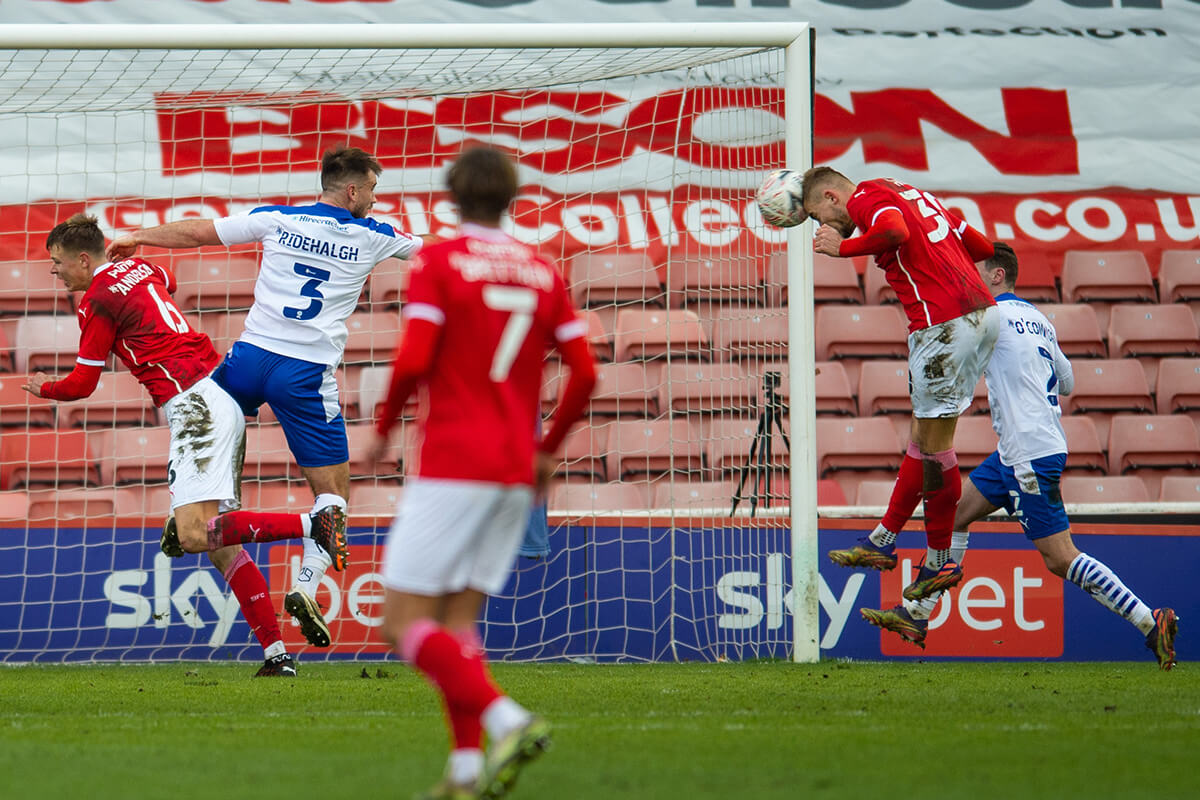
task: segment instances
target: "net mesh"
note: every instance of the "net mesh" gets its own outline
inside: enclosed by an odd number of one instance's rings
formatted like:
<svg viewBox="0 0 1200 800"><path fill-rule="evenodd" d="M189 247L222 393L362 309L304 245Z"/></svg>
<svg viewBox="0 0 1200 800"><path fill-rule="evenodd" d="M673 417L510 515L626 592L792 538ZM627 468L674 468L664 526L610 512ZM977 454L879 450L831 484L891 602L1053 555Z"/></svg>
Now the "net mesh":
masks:
<svg viewBox="0 0 1200 800"><path fill-rule="evenodd" d="M507 590L487 603L486 644L500 658L633 660L785 656L788 651L786 416L763 414L788 404L785 236L761 223L752 195L765 171L784 165L782 51L761 48L551 49L502 50L18 51L0 53L0 274L9 277L0 287L0 422L3 426L0 494L0 660L262 658L221 575L197 555L171 560L157 550L158 529L169 508L166 419L124 367L111 362L92 398L62 405L33 398L19 388L31 372L67 373L79 340L72 299L50 273L43 240L52 225L81 210L97 215L108 236L179 219L230 215L265 204L307 204L316 197L319 154L333 144L355 144L377 155L384 167L372 215L410 233L450 235L457 220L441 185L446 165L467 144L496 145L517 159L524 188L505 225L512 235L539 248L563 269L600 363L600 382L585 421L570 436L549 499L549 556L519 560ZM394 445L392 473L365 462L371 419L384 394L406 286L406 263L391 259L377 266L347 324L350 339L336 375L351 448L351 567L326 576L320 596L335 639L331 650L304 649L298 627L283 616L284 640L306 658L381 656L379 560L413 446L416 405L409 406ZM141 252L176 272L176 305L224 353L238 337L253 296L258 252L243 247ZM304 513L313 501L270 408L248 423L244 508ZM280 595L299 569L300 548L281 544L248 548ZM542 412L551 414L566 377L552 356L547 363ZM759 516L728 516L736 497Z"/></svg>

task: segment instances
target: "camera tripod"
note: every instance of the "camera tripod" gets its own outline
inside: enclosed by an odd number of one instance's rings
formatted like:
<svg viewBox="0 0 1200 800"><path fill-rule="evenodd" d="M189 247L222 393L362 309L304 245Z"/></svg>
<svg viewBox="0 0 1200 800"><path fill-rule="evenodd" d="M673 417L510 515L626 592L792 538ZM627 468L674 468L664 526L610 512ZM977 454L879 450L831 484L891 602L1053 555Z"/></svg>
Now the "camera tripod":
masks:
<svg viewBox="0 0 1200 800"><path fill-rule="evenodd" d="M732 499L731 515L735 512L740 502L748 497L744 493L747 477L753 475L754 485L748 496L751 516L755 516L760 500L770 500L772 484L771 462L772 458L772 432L777 429L782 438L786 449L790 454L790 440L782 425L782 420L785 408L777 393L781 380L781 372L767 371L763 377L764 402L759 417L756 432L751 442L748 461L742 466L737 489Z"/></svg>

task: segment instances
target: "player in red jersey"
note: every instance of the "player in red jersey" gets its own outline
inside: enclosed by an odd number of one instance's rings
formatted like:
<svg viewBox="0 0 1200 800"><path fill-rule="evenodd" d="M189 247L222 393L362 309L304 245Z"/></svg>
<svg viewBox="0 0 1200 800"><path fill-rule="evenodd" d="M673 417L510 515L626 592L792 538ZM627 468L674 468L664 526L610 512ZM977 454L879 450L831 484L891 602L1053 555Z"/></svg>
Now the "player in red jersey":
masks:
<svg viewBox="0 0 1200 800"><path fill-rule="evenodd" d="M207 335L191 328L171 297L176 285L172 272L138 257L107 263L103 235L94 217L78 214L53 228L45 242L53 263L52 270L70 292L84 292L77 305L81 335L76 367L60 381L37 371L23 387L35 396L65 401L87 398L95 389L109 353L115 353L163 409L171 431L168 474L173 514L164 529L162 548L169 556L205 552L233 589L247 622L264 648L265 660L258 676L295 676L295 662L284 646L265 579L241 544L307 536L332 553L345 552L344 525L335 506L315 516L273 514L250 536L241 533L241 527L223 524L245 512L229 511L240 507L240 477L245 444L245 422L238 404L209 377L219 360Z"/></svg>
<svg viewBox="0 0 1200 800"><path fill-rule="evenodd" d="M505 156L488 148L465 151L448 171L448 189L461 214L459 237L424 248L411 269L407 303L387 399L378 419L373 453L378 459L405 400L419 386L422 390L419 466L408 477L384 556L384 635L399 654L433 682L443 697L454 744L443 780L425 796L431 798L497 797L511 787L521 767L548 745L549 725L502 693L491 679L475 624L487 595L502 590L522 539L535 489L543 490L557 463L554 456L571 425L582 416L596 379L585 327L572 306L560 273L531 248L500 232L500 220L519 189L515 168ZM534 436L545 351L555 346L571 373L553 424L540 444ZM480 745L484 728L491 744L485 757Z"/></svg>
<svg viewBox="0 0 1200 800"><path fill-rule="evenodd" d="M909 320L909 380L913 411L910 442L884 517L871 534L849 549L829 552L834 563L885 570L894 568L896 536L923 499L927 540L927 559L913 582L903 592L905 599L920 599L952 587L962 579L962 567L950 558L953 520L962 489L956 454L953 447L957 418L970 406L975 386L987 365L1003 322L974 264L993 255L993 243L949 211L931 194L888 178L856 184L830 167L814 167L803 176L803 208L819 225L813 245L816 252L843 257L872 255L896 293Z"/></svg>

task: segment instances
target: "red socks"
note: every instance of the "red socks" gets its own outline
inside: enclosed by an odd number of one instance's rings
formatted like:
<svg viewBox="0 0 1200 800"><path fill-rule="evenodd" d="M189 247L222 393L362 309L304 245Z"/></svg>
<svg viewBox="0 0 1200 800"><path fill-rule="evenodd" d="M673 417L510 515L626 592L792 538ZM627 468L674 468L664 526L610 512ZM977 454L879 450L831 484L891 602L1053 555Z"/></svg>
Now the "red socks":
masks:
<svg viewBox="0 0 1200 800"><path fill-rule="evenodd" d="M442 695L456 749L481 747L482 732L480 717L485 708L502 694L491 679L477 642L468 635L457 637L430 620L422 620L412 625L401 646L401 656L411 663L438 687Z"/></svg>
<svg viewBox="0 0 1200 800"><path fill-rule="evenodd" d="M269 513L246 511L234 511L215 517L208 521L207 530L210 551L236 544L261 543L303 537L304 533L301 515L286 513Z"/></svg>
<svg viewBox="0 0 1200 800"><path fill-rule="evenodd" d="M244 617L264 649L282 638L274 608L270 598L268 586L262 573L246 551L241 550L225 572L225 577L237 598Z"/></svg>
<svg viewBox="0 0 1200 800"><path fill-rule="evenodd" d="M912 516L917 504L921 499L923 487L923 461L919 448L914 444L910 443L900 468L886 512L880 524L890 532L899 533Z"/></svg>
<svg viewBox="0 0 1200 800"><path fill-rule="evenodd" d="M926 458L937 463L941 470L941 487L924 491L925 524L928 548L935 550L947 550L951 545L954 519L958 502L961 496L962 484L955 450L951 449L940 453L928 454Z"/></svg>

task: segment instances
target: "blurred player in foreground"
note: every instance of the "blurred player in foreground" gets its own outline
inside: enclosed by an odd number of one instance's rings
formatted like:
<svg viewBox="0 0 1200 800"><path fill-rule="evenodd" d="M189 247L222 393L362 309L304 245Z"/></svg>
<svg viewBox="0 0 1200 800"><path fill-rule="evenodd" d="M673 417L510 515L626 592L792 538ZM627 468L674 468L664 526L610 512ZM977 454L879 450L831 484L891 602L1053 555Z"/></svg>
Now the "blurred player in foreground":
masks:
<svg viewBox="0 0 1200 800"><path fill-rule="evenodd" d="M998 450L971 472L957 509L952 556L961 562L967 547L969 525L1002 507L1016 517L1054 575L1069 580L1138 628L1164 671L1175 665L1176 613L1168 607L1151 611L1106 564L1078 550L1073 542L1059 487L1067 453L1059 396L1073 391L1073 370L1057 343L1055 328L1038 309L1015 294L1019 260L1010 246L995 242L995 254L980 267L981 276L995 298L1006 322L985 372L993 425L999 439ZM929 620L941 594L886 610L861 609L861 614L869 621L923 647Z"/></svg>
<svg viewBox="0 0 1200 800"><path fill-rule="evenodd" d="M245 322L245 329L212 378L236 400L247 416L256 416L261 405L267 403L281 424L290 448L315 497L312 513L336 505L343 529L349 491L348 441L333 371L342 360L348 333L345 322L354 310L367 277L376 264L389 257L410 258L422 247L423 238L396 230L367 216L375 202L375 189L382 169L377 159L359 148L343 147L327 150L321 161L321 196L309 206L263 206L241 215L216 219L181 220L121 237L110 245L108 255L114 259L129 256L141 245L171 248L262 242L263 256L255 288L255 300ZM285 595L285 609L297 620L308 643L321 648L330 645L330 631L314 598L331 560L326 552L306 541L302 563L293 588ZM346 565L344 552L332 566L340 570Z"/></svg>
<svg viewBox="0 0 1200 800"><path fill-rule="evenodd" d="M383 635L400 655L435 684L443 698L453 742L444 778L424 798L500 797L512 787L522 766L549 746L549 725L502 693L490 677L476 623L487 595L501 591L516 557L536 490L543 491L557 464L555 455L571 425L582 416L595 382L595 366L586 340L586 327L572 306L560 273L532 249L501 232L500 221L519 189L514 165L497 150L478 148L464 151L447 174L449 194L460 210L459 237L425 248L414 264L388 396L378 419L372 453L376 460L384 452L389 432L410 393L421 387L419 467L409 477L387 541L383 570L385 588ZM571 373L551 428L539 445L534 434L545 351L556 347ZM483 729L490 739L486 758L481 747Z"/></svg>
<svg viewBox="0 0 1200 800"><path fill-rule="evenodd" d="M952 587L962 579L962 567L950 557L952 525L962 486L954 444L957 419L969 406L1002 325L992 297L980 279L974 263L992 255L992 243L944 207L931 194L887 178L855 184L830 167L816 167L805 173L802 192L805 211L820 225L813 240L815 251L840 258L871 254L900 299L909 321L909 381L913 412L909 447L900 467L886 515L871 533L849 549L830 551L829 558L839 565L889 570L896 566L895 540L919 502L923 501L928 556L912 584L904 589L904 598L918 599Z"/></svg>
<svg viewBox="0 0 1200 800"><path fill-rule="evenodd" d="M76 366L68 376L57 381L38 371L23 388L36 396L65 401L81 399L94 393L109 352L116 353L164 411L170 430L170 458L168 472L173 521L164 532L162 547L168 555L205 552L233 589L246 620L264 648L266 661L257 676L295 676L295 660L286 652L265 579L241 544L302 537L331 554L345 553L344 527L332 509L311 516L290 514L254 515L256 528L235 524L250 512L230 511L240 507L240 479L245 446L245 420L236 402L209 377L219 360L206 334L192 330L171 297L175 287L175 277L163 267L138 258L106 263L103 235L95 218L78 214L53 228L45 242L53 263L52 270L70 292L84 292L77 306L81 335Z"/></svg>

